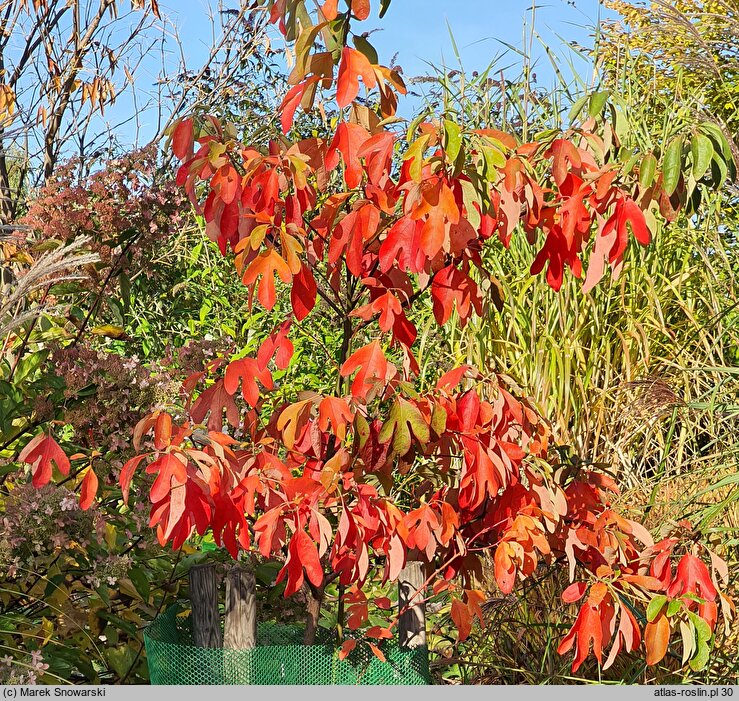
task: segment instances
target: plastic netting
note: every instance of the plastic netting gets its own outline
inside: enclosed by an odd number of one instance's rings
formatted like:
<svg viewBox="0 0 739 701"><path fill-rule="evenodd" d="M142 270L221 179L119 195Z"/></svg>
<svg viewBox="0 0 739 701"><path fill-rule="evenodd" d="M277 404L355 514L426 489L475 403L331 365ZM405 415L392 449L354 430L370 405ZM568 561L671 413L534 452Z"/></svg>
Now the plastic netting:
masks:
<svg viewBox="0 0 739 701"><path fill-rule="evenodd" d="M251 650L200 648L192 644L190 615L181 615L181 610L176 604L153 621L144 632L151 684L192 685L243 684L260 685L420 685L429 683L428 651L424 646L411 650L401 649L395 640L386 641L381 648L387 660L383 663L364 645L360 645L344 660L339 660L334 645L319 639L319 644L308 646L302 644L302 630L300 626L270 623L259 624L257 632L257 646Z"/></svg>

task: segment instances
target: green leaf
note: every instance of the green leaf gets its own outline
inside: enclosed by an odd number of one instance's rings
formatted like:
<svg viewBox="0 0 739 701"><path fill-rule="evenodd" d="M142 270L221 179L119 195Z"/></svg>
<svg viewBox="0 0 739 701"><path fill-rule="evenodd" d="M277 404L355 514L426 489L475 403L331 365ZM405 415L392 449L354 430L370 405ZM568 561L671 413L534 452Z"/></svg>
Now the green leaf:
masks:
<svg viewBox="0 0 739 701"><path fill-rule="evenodd" d="M676 599L669 602L667 609L667 616L671 617L675 614L682 609L682 603L680 599Z"/></svg>
<svg viewBox="0 0 739 701"><path fill-rule="evenodd" d="M643 157L639 170L639 182L641 187L646 188L650 187L653 184L657 166L657 160L651 151Z"/></svg>
<svg viewBox="0 0 739 701"><path fill-rule="evenodd" d="M646 614L648 623L654 621L662 610L667 601L667 597L664 595L656 595L650 602L647 607Z"/></svg>
<svg viewBox="0 0 739 701"><path fill-rule="evenodd" d="M255 569L255 577L263 586L273 586L278 573L281 568L280 562L269 561L258 565Z"/></svg>
<svg viewBox="0 0 739 701"><path fill-rule="evenodd" d="M404 155L402 160L408 160L412 158L413 160L409 169L409 176L415 181L420 181L423 164L423 157L430 138L430 134L424 134L414 141Z"/></svg>
<svg viewBox="0 0 739 701"><path fill-rule="evenodd" d="M712 638L712 633L709 624L701 617L694 613L690 612L688 616L695 627L697 640L700 642L706 643Z"/></svg>
<svg viewBox="0 0 739 701"><path fill-rule="evenodd" d="M353 42L356 49L362 53L369 61L373 65L377 65L379 62L377 51L367 39L361 35L355 35L353 38Z"/></svg>
<svg viewBox="0 0 739 701"><path fill-rule="evenodd" d="M448 158L449 162L454 163L456 161L461 149L462 143L462 133L460 127L454 122L444 119L445 143L445 151Z"/></svg>
<svg viewBox="0 0 739 701"><path fill-rule="evenodd" d="M111 605L109 592L107 586L104 584L94 589L104 604L108 607Z"/></svg>
<svg viewBox="0 0 739 701"><path fill-rule="evenodd" d="M150 585L144 571L140 568L133 568L127 573L136 590L141 596L144 601L148 601L150 593Z"/></svg>
<svg viewBox="0 0 739 701"><path fill-rule="evenodd" d="M424 112L420 112L410 123L408 129L406 133L406 141L410 143L414 138L417 130L419 126L424 120L428 115Z"/></svg>
<svg viewBox="0 0 739 701"><path fill-rule="evenodd" d="M436 435L441 435L446 428L447 420L448 416L446 410L438 404L435 404L432 414L431 421L431 428Z"/></svg>
<svg viewBox="0 0 739 701"><path fill-rule="evenodd" d="M382 19L389 8L390 6L391 0L381 0L380 5L380 11L379 15L380 19Z"/></svg>
<svg viewBox="0 0 739 701"><path fill-rule="evenodd" d="M126 313L130 312L131 302L131 284L130 279L125 272L121 272L119 276L119 286L121 295L121 299L124 311Z"/></svg>
<svg viewBox="0 0 739 701"><path fill-rule="evenodd" d="M106 650L106 655L108 663L113 671L121 678L125 676L133 663L135 658L136 653L132 647L128 646L122 646Z"/></svg>
<svg viewBox="0 0 739 701"><path fill-rule="evenodd" d="M138 634L137 628L135 624L107 611L101 609L97 611L98 617L106 621L114 626L118 629L123 631L133 638L137 638Z"/></svg>
<svg viewBox="0 0 739 701"><path fill-rule="evenodd" d="M366 419L361 413L357 412L355 416L355 441L358 441L358 446L361 451L370 435L370 429L369 424Z"/></svg>
<svg viewBox="0 0 739 701"><path fill-rule="evenodd" d="M697 654L689 661L689 665L692 670L697 672L703 669L708 662L710 649L706 643L699 642Z"/></svg>
<svg viewBox="0 0 739 701"><path fill-rule="evenodd" d="M679 624L682 640L682 665L686 664L696 650L695 639L695 630L691 623L680 619Z"/></svg>
<svg viewBox="0 0 739 701"><path fill-rule="evenodd" d="M572 107L568 115L568 122L574 122L581 112L590 98L590 96L586 95L577 100Z"/></svg>
<svg viewBox="0 0 739 701"><path fill-rule="evenodd" d="M733 161L731 149L730 145L723 132L716 124L709 122L704 122L699 126L699 130L712 138L714 145L721 152L724 161L728 162Z"/></svg>
<svg viewBox="0 0 739 701"><path fill-rule="evenodd" d="M430 438L430 431L418 407L399 397L394 403L378 436L378 440L382 443L387 443L392 439L392 448L394 453L400 456L405 455L410 450L412 441L411 432L422 443L428 442Z"/></svg>
<svg viewBox="0 0 739 701"><path fill-rule="evenodd" d="M590 117L595 118L600 114L607 101L609 95L609 91L601 91L593 94L589 97L588 112Z"/></svg>
<svg viewBox="0 0 739 701"><path fill-rule="evenodd" d="M697 133L692 136L691 144L692 173L696 181L700 180L705 174L709 168L714 155L714 149L710 138L700 133Z"/></svg>
<svg viewBox="0 0 739 701"><path fill-rule="evenodd" d="M681 135L671 141L667 147L664 155L663 164L663 187L667 195L672 195L676 188L680 178L681 173L683 140Z"/></svg>
<svg viewBox="0 0 739 701"><path fill-rule="evenodd" d="M479 228L481 221L480 211L474 205L475 201L480 205L480 200L476 189L473 183L468 180L461 180L463 200L467 215L468 220L475 230Z"/></svg>

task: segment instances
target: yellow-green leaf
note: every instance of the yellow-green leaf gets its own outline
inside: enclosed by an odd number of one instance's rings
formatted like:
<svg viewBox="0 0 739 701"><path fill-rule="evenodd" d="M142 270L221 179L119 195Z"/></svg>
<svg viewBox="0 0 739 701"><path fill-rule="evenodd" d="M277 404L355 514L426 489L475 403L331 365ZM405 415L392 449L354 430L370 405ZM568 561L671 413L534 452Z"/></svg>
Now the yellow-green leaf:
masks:
<svg viewBox="0 0 739 701"><path fill-rule="evenodd" d="M678 136L671 141L667 147L664 155L663 164L663 187L667 195L672 195L676 188L680 178L682 162L682 155L683 141L682 136Z"/></svg>
<svg viewBox="0 0 739 701"><path fill-rule="evenodd" d="M657 161L654 155L650 152L643 157L639 169L639 183L644 188L650 187L654 181L654 178L657 166Z"/></svg>
<svg viewBox="0 0 739 701"><path fill-rule="evenodd" d="M705 174L709 168L714 154L714 150L712 142L710 138L700 133L697 133L692 136L691 144L692 173L696 181L700 180Z"/></svg>

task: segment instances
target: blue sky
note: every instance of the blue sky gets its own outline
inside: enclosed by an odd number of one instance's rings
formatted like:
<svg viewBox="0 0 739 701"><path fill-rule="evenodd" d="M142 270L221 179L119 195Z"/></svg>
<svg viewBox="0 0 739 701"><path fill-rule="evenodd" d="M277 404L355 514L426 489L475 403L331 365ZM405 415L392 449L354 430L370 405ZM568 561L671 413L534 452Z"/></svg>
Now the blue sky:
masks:
<svg viewBox="0 0 739 701"><path fill-rule="evenodd" d="M450 37L451 30L465 69L469 71L484 69L493 57L508 49L500 41L510 44L521 50L524 46L524 29L530 29L533 21L535 30L556 53L561 53L562 43L557 36L583 44L590 44L589 33L583 26L596 24L599 13L599 0L575 0L574 7L565 0L549 0L536 5L532 13L532 0L395 0L382 23L377 23L383 29L372 36L381 55L388 56L398 52L398 60L406 73L415 74L428 70L427 62L439 64L443 61L450 67L458 68ZM539 64L542 78L552 75L546 59ZM541 59L545 52L535 39L532 53ZM510 51L503 63L515 59L515 54Z"/></svg>
<svg viewBox="0 0 739 701"><path fill-rule="evenodd" d="M541 42L545 42L556 55L574 60L578 70L588 73L588 66L566 49L564 41L574 41L583 46L592 45L592 28L605 13L598 0L543 0L532 9L532 0L393 0L391 7L382 21L376 15L378 2L373 2L373 15L361 28L380 30L372 33L371 40L377 49L382 63L388 64L395 54L407 77L431 72L429 63L459 68L450 36L451 29L466 72L483 71L496 56L500 58L496 66L498 70L519 61L520 57L501 42L505 42L521 50L526 46L524 34L531 31L532 21L541 41L534 40L531 46L538 85L547 89L555 82L554 74ZM217 0L159 0L160 9L176 27L191 66L200 66L207 55L211 39L210 9L217 7ZM155 120L141 114L143 130L139 137L150 137ZM124 98L113 110L118 114L130 107ZM155 82L156 75L147 75L145 69L142 82ZM563 71L568 72L566 59L562 63ZM152 59L152 66L159 65L157 57ZM225 5L230 6L237 4L235 0Z"/></svg>
<svg viewBox="0 0 739 701"><path fill-rule="evenodd" d="M379 21L375 13L363 26L380 29L371 36L381 56L387 61L396 53L406 74L417 74L427 71L427 62L439 63L443 60L457 68L449 33L450 27L468 71L483 69L493 56L506 49L498 39L522 49L524 27L530 28L533 20L536 31L548 45L559 54L562 43L557 35L569 41L574 40L583 45L591 44L589 26L594 26L605 11L598 0L544 0L536 3L532 13L532 0L394 0L384 19ZM205 52L208 40L209 24L204 19L215 0L160 0L160 7L177 24L188 49L196 53ZM540 58L544 53L535 41L533 53ZM543 76L553 75L542 61L541 70Z"/></svg>

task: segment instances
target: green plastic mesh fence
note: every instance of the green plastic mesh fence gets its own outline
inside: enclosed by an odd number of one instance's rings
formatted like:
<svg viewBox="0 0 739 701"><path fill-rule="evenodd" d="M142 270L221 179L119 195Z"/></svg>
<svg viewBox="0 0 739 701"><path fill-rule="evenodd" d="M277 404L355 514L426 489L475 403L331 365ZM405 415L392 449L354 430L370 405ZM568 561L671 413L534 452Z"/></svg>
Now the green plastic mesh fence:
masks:
<svg viewBox="0 0 739 701"><path fill-rule="evenodd" d="M260 685L420 685L429 683L428 653L426 647L409 650L401 649L395 640L386 641L381 649L387 660L383 663L364 645L360 645L344 660L338 660L336 648L324 640L313 646L303 646L301 626L267 623L258 626L256 648L249 650L213 649L196 647L192 644L190 616L181 614L181 610L176 604L153 621L144 632L151 684L192 685L241 684Z"/></svg>

